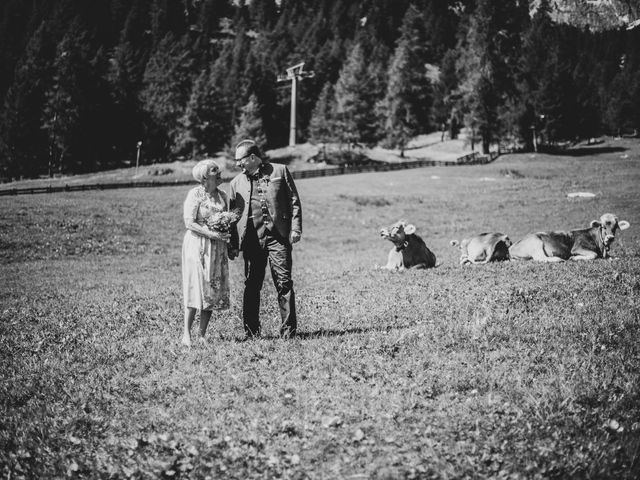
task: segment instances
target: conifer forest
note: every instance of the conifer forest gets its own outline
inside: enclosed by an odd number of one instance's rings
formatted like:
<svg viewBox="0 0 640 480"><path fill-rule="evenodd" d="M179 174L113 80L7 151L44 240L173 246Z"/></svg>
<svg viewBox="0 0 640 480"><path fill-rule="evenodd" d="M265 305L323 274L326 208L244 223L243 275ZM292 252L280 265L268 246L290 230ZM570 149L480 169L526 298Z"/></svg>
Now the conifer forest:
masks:
<svg viewBox="0 0 640 480"><path fill-rule="evenodd" d="M228 150L238 138L251 135L268 148L284 147L289 140L292 82L286 70L305 62L296 75L297 142L379 145L400 149L415 135L445 129L452 135L465 126L483 152L498 143L506 148L533 149L532 129L537 129L545 146L605 135L637 134L640 124L640 29L636 22L640 9L637 0L602 2L535 0L100 0L3 0L0 5L0 179L9 179L95 171L123 166L135 159L138 141L146 162L192 159ZM588 10L600 3L609 5L609 11Z"/></svg>

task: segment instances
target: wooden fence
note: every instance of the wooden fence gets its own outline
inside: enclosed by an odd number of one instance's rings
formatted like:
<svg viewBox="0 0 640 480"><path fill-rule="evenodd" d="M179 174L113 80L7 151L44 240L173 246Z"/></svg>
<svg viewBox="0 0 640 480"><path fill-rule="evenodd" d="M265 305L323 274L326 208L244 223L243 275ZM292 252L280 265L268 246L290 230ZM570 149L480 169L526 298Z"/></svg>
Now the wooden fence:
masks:
<svg viewBox="0 0 640 480"><path fill-rule="evenodd" d="M440 161L427 159L409 160L402 162L378 162L366 165L346 165L328 168L309 170L300 170L292 171L292 176L296 179L300 179L340 175L357 173L390 171L433 166L452 166L482 164L490 163L498 157L499 152L492 152L488 155L481 155L477 151L458 158L454 161ZM72 192L92 190L106 190L124 188L140 188L191 185L194 180L178 180L159 182L155 181L147 182L137 182L52 186L24 188L0 189L0 196L64 192Z"/></svg>

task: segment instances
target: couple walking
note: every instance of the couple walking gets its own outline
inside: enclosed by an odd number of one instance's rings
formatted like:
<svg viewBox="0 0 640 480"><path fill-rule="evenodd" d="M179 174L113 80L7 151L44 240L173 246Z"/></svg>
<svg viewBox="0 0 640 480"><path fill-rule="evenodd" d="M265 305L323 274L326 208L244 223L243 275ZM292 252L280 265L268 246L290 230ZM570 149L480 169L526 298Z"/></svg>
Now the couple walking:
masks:
<svg viewBox="0 0 640 480"><path fill-rule="evenodd" d="M228 309L230 304L228 259L234 260L242 250L244 262L245 284L243 299L243 321L246 339L258 338L261 332L259 316L260 294L268 261L277 293L282 320L280 335L286 338L295 337L297 324L292 276L292 245L300 240L302 229L301 207L299 195L290 172L284 165L272 164L265 160L257 144L251 140L243 140L235 148L235 163L243 171L231 181L228 195L219 187L222 182L220 166L212 160L203 160L194 167L193 176L200 185L190 190L184 204L184 218L186 229L182 251L182 267L184 306L184 330L182 344L191 346L191 328L197 311L200 310L200 334L203 339L213 310ZM231 219L227 232L223 220L232 218L229 212L238 212L237 217ZM212 218L216 219L215 228L211 228Z"/></svg>

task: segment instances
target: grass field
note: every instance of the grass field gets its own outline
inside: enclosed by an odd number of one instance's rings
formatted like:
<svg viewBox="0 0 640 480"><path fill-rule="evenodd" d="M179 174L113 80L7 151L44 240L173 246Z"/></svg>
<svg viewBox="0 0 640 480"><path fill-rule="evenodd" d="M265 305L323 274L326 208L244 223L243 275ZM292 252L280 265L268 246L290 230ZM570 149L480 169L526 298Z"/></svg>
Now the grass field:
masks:
<svg viewBox="0 0 640 480"><path fill-rule="evenodd" d="M209 344L186 349L179 345L182 323L180 257L183 228L180 209L189 186L0 198L0 474L5 478L282 478L291 479L500 478L639 478L640 470L640 145L627 141L608 148L583 149L572 156L504 155L490 165L432 168L304 180L297 182L303 202L304 236L294 250L294 279L298 301L300 336L291 342L277 339L278 317L274 289L267 276L261 314L265 339L241 344L242 263L232 262L232 310L212 319ZM582 228L608 211L632 223L611 248L616 260L558 264L506 263L461 268L450 240L487 231L502 231L515 240L535 230ZM373 268L385 263L390 244L379 237L378 230L402 217L412 222L439 260L435 270L392 273ZM596 192L593 199L568 199L567 192Z"/></svg>

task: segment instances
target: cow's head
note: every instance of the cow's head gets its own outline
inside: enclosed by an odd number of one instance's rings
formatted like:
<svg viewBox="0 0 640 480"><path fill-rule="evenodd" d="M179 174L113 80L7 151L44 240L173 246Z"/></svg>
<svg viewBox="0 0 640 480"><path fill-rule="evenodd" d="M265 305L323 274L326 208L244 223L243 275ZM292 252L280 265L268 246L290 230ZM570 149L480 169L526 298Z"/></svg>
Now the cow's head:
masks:
<svg viewBox="0 0 640 480"><path fill-rule="evenodd" d="M466 238L460 241L456 240L455 239L450 241L450 245L454 247L459 246L460 250L464 252L466 252L470 239Z"/></svg>
<svg viewBox="0 0 640 480"><path fill-rule="evenodd" d="M395 245L397 249L403 249L406 245L406 237L416 232L416 228L413 224L408 224L405 220L401 220L386 228L382 228L380 231L380 235L385 239L389 240Z"/></svg>
<svg viewBox="0 0 640 480"><path fill-rule="evenodd" d="M626 221L619 221L615 215L608 213L601 216L599 221L593 220L591 223L591 227L600 227L600 236L604 245L607 250L613 242L616 234L618 230L624 230L630 227L630 223Z"/></svg>

